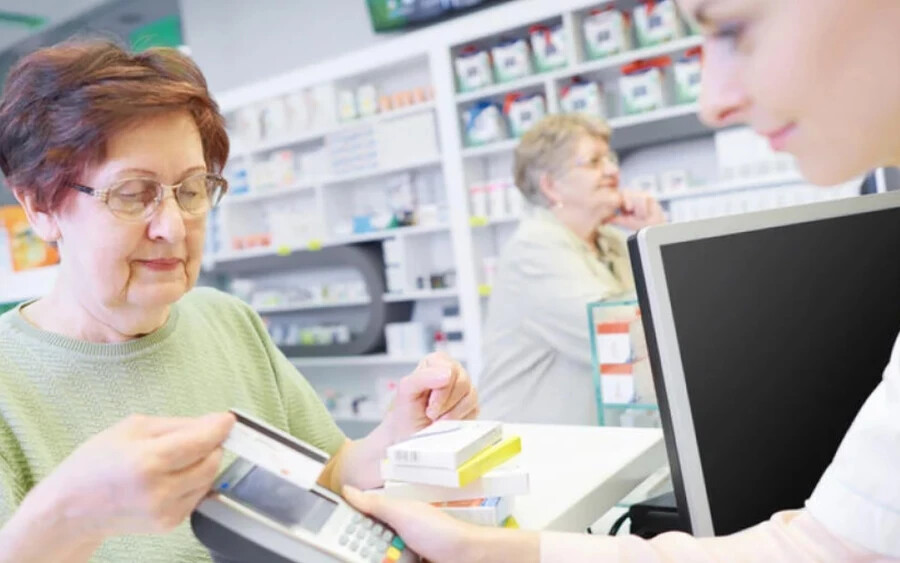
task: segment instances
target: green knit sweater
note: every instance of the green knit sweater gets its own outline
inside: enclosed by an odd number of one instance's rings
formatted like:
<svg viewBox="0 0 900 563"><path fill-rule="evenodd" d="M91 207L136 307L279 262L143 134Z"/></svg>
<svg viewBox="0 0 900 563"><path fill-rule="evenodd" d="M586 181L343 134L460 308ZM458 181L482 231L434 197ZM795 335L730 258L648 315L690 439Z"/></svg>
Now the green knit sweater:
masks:
<svg viewBox="0 0 900 563"><path fill-rule="evenodd" d="M167 324L150 335L119 344L97 344L73 340L35 328L15 309L0 316L0 527L7 521L29 490L85 440L132 413L166 416L195 416L236 407L254 415L332 454L346 440L311 387L271 341L260 318L244 302L212 289L194 289L173 306ZM211 560L186 523L166 535L139 535L111 538L95 553L93 562L155 562L166 563L207 561Z"/></svg>

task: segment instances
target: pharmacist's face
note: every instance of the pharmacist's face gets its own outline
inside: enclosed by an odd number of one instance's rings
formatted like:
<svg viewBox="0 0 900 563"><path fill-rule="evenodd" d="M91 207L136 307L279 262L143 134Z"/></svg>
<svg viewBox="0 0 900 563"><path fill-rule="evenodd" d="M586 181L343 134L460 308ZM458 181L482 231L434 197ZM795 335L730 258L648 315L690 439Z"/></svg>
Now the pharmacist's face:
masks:
<svg viewBox="0 0 900 563"><path fill-rule="evenodd" d="M183 213L169 190L152 215L147 219L128 220L115 216L101 200L73 190L57 214L65 283L72 285L70 293L85 302L81 304L98 317L121 314L137 317L147 308L164 306L175 302L194 285L199 273L205 234L205 215L191 216ZM206 169L199 130L190 115L177 113L162 116L136 124L113 136L107 143L105 160L82 176L79 183L103 190L121 180L133 178L151 178L168 185L176 184L187 176Z"/></svg>
<svg viewBox="0 0 900 563"><path fill-rule="evenodd" d="M705 33L702 116L713 127L743 122L766 137L775 149L796 155L800 168L809 179L819 184L836 184L875 167L900 163L900 18L900 0L679 0L684 13L696 15Z"/></svg>
<svg viewBox="0 0 900 563"><path fill-rule="evenodd" d="M577 141L574 153L562 174L554 178L556 196L555 203L560 203L567 209L578 210L587 214L599 225L612 219L620 208L622 202L619 190L619 166L610 162L611 149L607 143L598 137L584 135Z"/></svg>

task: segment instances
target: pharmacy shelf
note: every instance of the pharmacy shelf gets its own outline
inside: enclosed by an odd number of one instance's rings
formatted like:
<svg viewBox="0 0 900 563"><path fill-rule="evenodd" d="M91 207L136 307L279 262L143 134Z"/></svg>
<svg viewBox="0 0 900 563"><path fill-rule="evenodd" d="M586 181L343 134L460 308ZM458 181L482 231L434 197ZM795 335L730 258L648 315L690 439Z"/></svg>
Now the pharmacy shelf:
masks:
<svg viewBox="0 0 900 563"><path fill-rule="evenodd" d="M461 153L464 158L469 158L489 156L499 153L509 152L515 149L519 142L519 139L513 138L476 147L470 147L462 149Z"/></svg>
<svg viewBox="0 0 900 563"><path fill-rule="evenodd" d="M308 180L286 188L279 188L258 192L251 192L232 195L227 195L222 200L222 205L229 206L273 199L289 196L312 191L319 182Z"/></svg>
<svg viewBox="0 0 900 563"><path fill-rule="evenodd" d="M613 129L612 144L615 149L622 150L658 143L688 138L709 132L709 129L700 122L698 117L699 105L694 103L667 107L635 115L615 117L607 119L609 126ZM496 154L512 152L519 143L519 139L508 139L477 147L462 148L461 154L465 158L488 157Z"/></svg>
<svg viewBox="0 0 900 563"><path fill-rule="evenodd" d="M389 238L418 236L436 233L448 232L450 228L446 225L432 225L428 226L419 226L403 227L360 234L354 234L336 237L329 239L314 239L301 246L262 247L243 250L237 250L222 252L214 258L215 265L223 265L248 259L266 257L278 258L298 252L317 251L323 248L384 240Z"/></svg>
<svg viewBox="0 0 900 563"><path fill-rule="evenodd" d="M384 302L402 302L441 299L453 299L459 296L457 288L449 288L447 289L441 289L414 291L407 292L400 294L394 294L388 293L383 296Z"/></svg>
<svg viewBox="0 0 900 563"><path fill-rule="evenodd" d="M297 312L300 311L356 307L363 306L367 306L371 304L371 299L357 299L353 300L326 302L315 302L291 305L267 306L256 307L255 309L258 314L262 315Z"/></svg>
<svg viewBox="0 0 900 563"><path fill-rule="evenodd" d="M725 182L705 187L695 187L658 195L657 200L662 201L669 201L719 195L726 193L759 189L802 183L807 181L795 171L766 177L744 179Z"/></svg>
<svg viewBox="0 0 900 563"><path fill-rule="evenodd" d="M57 277L59 269L59 265L44 267L18 272L0 274L0 303L13 303L44 296L50 292Z"/></svg>
<svg viewBox="0 0 900 563"><path fill-rule="evenodd" d="M298 134L280 139L276 139L257 144L253 146L241 147L232 153L231 158L239 158L255 154L263 153L277 149L292 146L322 139L328 135L380 122L431 111L435 108L434 100L421 103L399 109L349 121L341 122L335 125Z"/></svg>
<svg viewBox="0 0 900 563"><path fill-rule="evenodd" d="M417 226L403 227L355 235L348 235L334 239L322 246L334 246L379 240L397 237L409 237L448 232L450 227L446 225L429 225L425 226Z"/></svg>
<svg viewBox="0 0 900 563"><path fill-rule="evenodd" d="M679 39L651 47L641 48L599 59L591 60L574 65L570 65L551 71L531 75L512 81L494 84L474 91L457 94L455 98L457 104L462 104L486 98L490 98L510 92L532 88L542 85L547 81L555 81L581 75L617 68L638 60L652 58L683 51L702 45L703 41L702 37L696 36L690 36L685 38Z"/></svg>
<svg viewBox="0 0 900 563"><path fill-rule="evenodd" d="M222 203L229 206L274 199L311 191L318 185L328 186L363 180L405 171L418 169L442 164L442 158L438 155L423 159L384 168L343 175L330 176L317 180L308 180L288 188L260 192L235 195L224 198Z"/></svg>
<svg viewBox="0 0 900 563"><path fill-rule="evenodd" d="M693 103L667 107L641 114L611 118L607 121L613 132L611 143L613 148L618 151L623 151L654 144L672 142L709 134L711 130L701 122L698 114L699 110L699 104Z"/></svg>
<svg viewBox="0 0 900 563"><path fill-rule="evenodd" d="M427 158L418 160L389 167L343 175L339 175L324 179L321 183L325 186L345 183L372 178L395 173L438 165L444 162L439 154Z"/></svg>
<svg viewBox="0 0 900 563"><path fill-rule="evenodd" d="M484 216L471 216L469 220L469 225L473 228L482 228L495 226L510 225L518 223L521 219L521 217L511 216L496 218L492 218Z"/></svg>
<svg viewBox="0 0 900 563"><path fill-rule="evenodd" d="M509 92L531 88L544 84L546 80L555 78L559 71L552 71L543 73L530 75L522 78L506 82L494 84L474 91L461 93L456 96L456 102L460 104L504 94Z"/></svg>
<svg viewBox="0 0 900 563"><path fill-rule="evenodd" d="M657 122L672 118L695 114L699 111L699 104L687 104L685 105L671 106L639 114L609 118L608 123L612 129L623 129L640 125Z"/></svg>
<svg viewBox="0 0 900 563"><path fill-rule="evenodd" d="M359 366L390 366L394 365L401 366L410 365L415 366L421 361L422 357L398 357L385 354L377 354L373 355L353 356L323 357L311 357L305 358L297 357L289 358L292 364L299 368L337 368Z"/></svg>
<svg viewBox="0 0 900 563"><path fill-rule="evenodd" d="M570 68L553 72L554 78L559 79L611 69L615 69L638 60L653 58L683 51L703 45L703 39L699 36L690 36L662 44L628 51L623 53L602 58L590 60L576 65Z"/></svg>

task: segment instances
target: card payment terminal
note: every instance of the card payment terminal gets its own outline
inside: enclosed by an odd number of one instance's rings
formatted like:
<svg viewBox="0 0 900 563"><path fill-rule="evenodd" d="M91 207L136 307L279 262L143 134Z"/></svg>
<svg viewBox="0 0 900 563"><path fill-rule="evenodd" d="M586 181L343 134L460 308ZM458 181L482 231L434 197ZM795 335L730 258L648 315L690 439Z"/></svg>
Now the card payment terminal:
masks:
<svg viewBox="0 0 900 563"><path fill-rule="evenodd" d="M328 563L337 562L360 563L414 563L420 560L388 526L355 510L338 495L314 482L327 460L327 455L295 438L236 411L238 421L224 447L241 456L228 466L216 480L210 493L192 514L191 522L195 535L209 550L215 563Z"/></svg>

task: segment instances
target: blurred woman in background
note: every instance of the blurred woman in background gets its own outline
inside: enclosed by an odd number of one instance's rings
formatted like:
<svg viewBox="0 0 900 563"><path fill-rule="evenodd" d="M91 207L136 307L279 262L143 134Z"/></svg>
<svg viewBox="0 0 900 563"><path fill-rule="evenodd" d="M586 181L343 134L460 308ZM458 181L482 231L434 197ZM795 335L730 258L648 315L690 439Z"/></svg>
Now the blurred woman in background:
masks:
<svg viewBox="0 0 900 563"><path fill-rule="evenodd" d="M548 115L525 134L515 152L515 182L532 208L500 255L484 335L485 368L479 382L484 417L511 422L597 424L597 409L591 371L590 337L587 328L587 303L633 292L634 284L623 229L631 230L665 221L661 206L647 193L619 190L619 163L609 144L611 130L602 120L582 115Z"/></svg>

